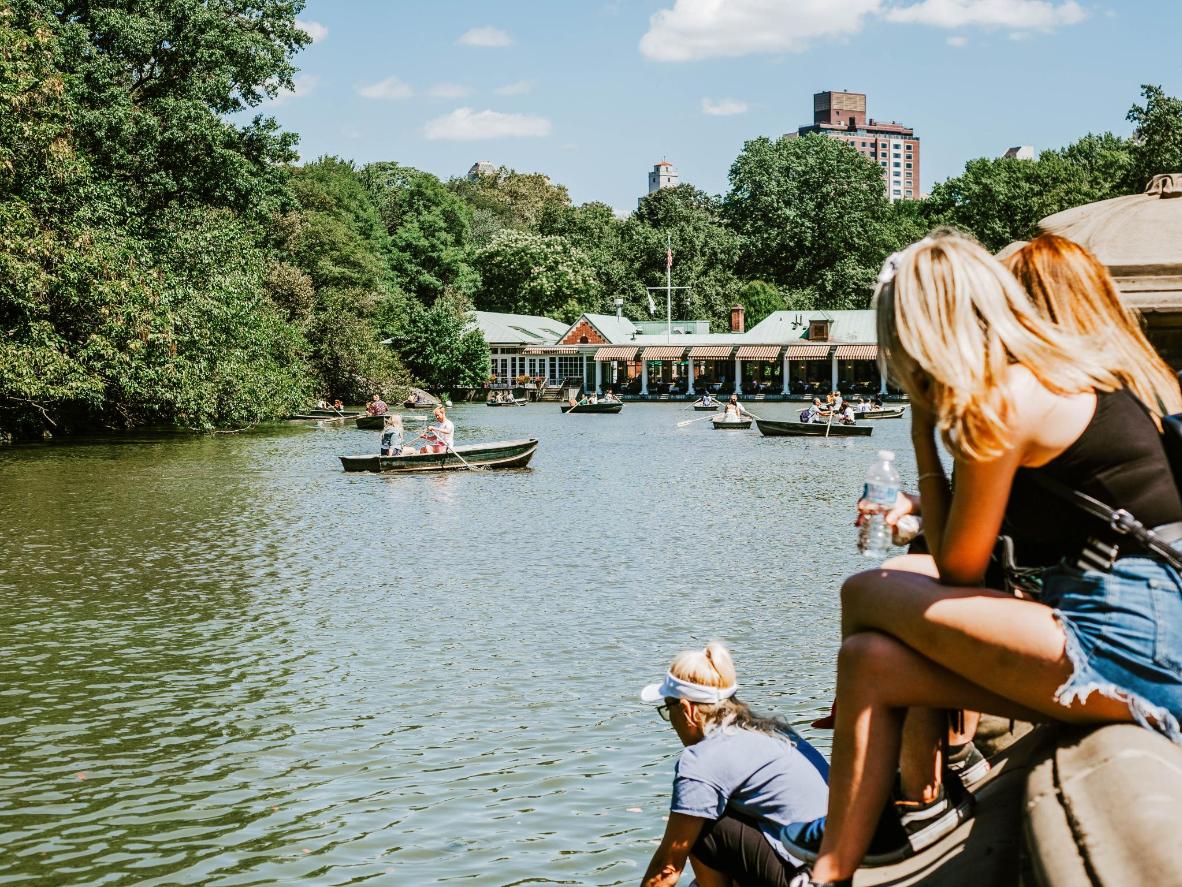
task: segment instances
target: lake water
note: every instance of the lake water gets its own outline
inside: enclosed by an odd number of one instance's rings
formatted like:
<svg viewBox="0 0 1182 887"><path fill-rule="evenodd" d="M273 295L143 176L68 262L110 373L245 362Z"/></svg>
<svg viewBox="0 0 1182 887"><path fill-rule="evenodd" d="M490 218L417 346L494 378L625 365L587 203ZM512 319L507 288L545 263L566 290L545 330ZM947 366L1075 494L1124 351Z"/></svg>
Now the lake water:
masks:
<svg viewBox="0 0 1182 887"><path fill-rule="evenodd" d="M535 436L542 442L530 470L411 476L343 474L336 454L376 451L377 432L295 425L234 437L134 436L0 451L0 883L245 885L283 882L501 885L638 883L663 827L678 740L637 695L681 649L722 638L736 655L742 696L756 708L786 718L827 751L829 735L807 728L832 698L840 579L868 563L854 551L853 505L876 449L896 450L906 486L916 478L906 419L877 422L872 438L811 440L716 431L681 404L627 404L622 414L561 416L556 403L501 410L467 404L456 407L457 443ZM750 404L767 418L788 418L798 405Z"/></svg>

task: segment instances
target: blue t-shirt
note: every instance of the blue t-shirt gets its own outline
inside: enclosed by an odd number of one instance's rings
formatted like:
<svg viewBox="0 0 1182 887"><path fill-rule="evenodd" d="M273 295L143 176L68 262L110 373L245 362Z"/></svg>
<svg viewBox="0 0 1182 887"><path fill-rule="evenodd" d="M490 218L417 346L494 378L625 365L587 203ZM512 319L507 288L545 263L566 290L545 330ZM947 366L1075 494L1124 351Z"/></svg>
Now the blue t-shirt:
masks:
<svg viewBox="0 0 1182 887"><path fill-rule="evenodd" d="M700 742L683 749L675 769L671 812L713 820L720 818L729 807L756 820L769 843L781 857L797 866L802 863L784 849L778 837L782 826L795 822L809 821L826 814L828 794L828 764L820 753L795 733L776 735L732 727L719 727Z"/></svg>

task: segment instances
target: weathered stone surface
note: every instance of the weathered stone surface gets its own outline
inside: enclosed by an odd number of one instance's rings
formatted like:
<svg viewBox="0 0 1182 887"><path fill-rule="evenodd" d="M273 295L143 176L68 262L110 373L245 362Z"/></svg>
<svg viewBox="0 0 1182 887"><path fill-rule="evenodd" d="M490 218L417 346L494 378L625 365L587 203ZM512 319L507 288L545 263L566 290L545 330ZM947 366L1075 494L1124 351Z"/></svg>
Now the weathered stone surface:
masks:
<svg viewBox="0 0 1182 887"><path fill-rule="evenodd" d="M1153 732L1133 725L1113 725L1100 728L1063 730L1056 745L1045 749L1034 763L1026 789L1025 839L1035 879L1045 887L1072 887L1079 884L1110 885L1182 883L1182 750Z"/></svg>

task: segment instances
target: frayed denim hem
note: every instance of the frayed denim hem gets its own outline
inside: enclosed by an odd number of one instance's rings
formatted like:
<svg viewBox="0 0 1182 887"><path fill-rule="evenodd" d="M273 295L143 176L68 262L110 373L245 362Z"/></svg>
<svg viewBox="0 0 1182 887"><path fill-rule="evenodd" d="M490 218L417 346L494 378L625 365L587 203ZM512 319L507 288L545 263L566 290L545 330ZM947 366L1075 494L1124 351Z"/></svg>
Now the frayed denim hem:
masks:
<svg viewBox="0 0 1182 887"><path fill-rule="evenodd" d="M1072 666L1072 673L1055 692L1055 701L1067 708L1074 702L1084 703L1094 691L1102 696L1126 704L1135 722L1140 726L1158 733L1176 744L1182 745L1182 728L1177 717L1164 707L1152 704L1139 695L1123 689L1114 684L1086 679L1090 666L1079 639L1074 624L1059 609L1053 609L1051 613L1064 631L1066 653Z"/></svg>

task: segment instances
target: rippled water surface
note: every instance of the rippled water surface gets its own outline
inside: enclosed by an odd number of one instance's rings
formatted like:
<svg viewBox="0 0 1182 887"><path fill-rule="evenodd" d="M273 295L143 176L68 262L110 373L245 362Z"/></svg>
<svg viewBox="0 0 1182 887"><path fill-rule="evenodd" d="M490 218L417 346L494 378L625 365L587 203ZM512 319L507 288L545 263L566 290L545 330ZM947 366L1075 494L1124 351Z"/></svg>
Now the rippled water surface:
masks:
<svg viewBox="0 0 1182 887"><path fill-rule="evenodd" d="M377 432L294 426L234 437L142 436L0 450L0 883L241 885L288 882L500 885L637 883L663 827L677 738L635 695L682 648L718 637L732 645L747 701L796 723L825 750L829 734L812 735L806 723L827 709L832 689L839 579L866 563L853 552L852 504L876 448L897 450L906 483L915 481L906 421L881 421L871 439L769 439L752 432L716 432L679 404L628 404L620 416L561 416L555 404L509 409L464 404L453 411L459 442L534 436L542 442L530 470L411 476L345 475L334 456L376 449ZM791 405L758 404L761 416L787 418Z"/></svg>

